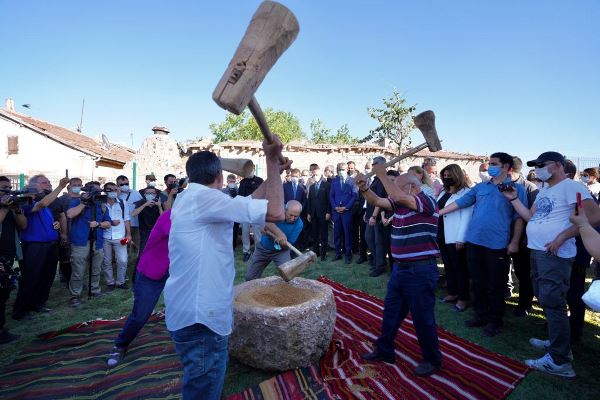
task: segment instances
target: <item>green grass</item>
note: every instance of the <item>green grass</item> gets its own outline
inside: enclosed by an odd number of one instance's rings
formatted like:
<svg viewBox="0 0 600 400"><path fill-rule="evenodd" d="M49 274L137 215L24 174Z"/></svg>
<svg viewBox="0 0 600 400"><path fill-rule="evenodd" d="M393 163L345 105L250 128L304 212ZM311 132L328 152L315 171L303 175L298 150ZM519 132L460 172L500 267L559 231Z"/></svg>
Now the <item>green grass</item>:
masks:
<svg viewBox="0 0 600 400"><path fill-rule="evenodd" d="M63 328L79 322L96 319L115 319L130 313L134 298L129 290L116 290L110 295L89 301L84 296L81 309L71 309L68 305L69 293L56 281L48 305L53 311L47 314L35 314L33 320L17 322L9 318L15 295L14 290L7 308L7 326L12 332L22 335L19 340L0 347L0 368L9 365L19 352L38 334ZM572 348L575 358L573 365L579 377L572 382L534 372L530 373L511 395L509 399L598 399L597 378L597 364L600 359L600 315L587 312L583 339ZM534 314L523 318L514 318L511 312L516 303L516 296L509 300L503 332L495 338L482 337L479 331L463 327L463 321L471 316L470 312L454 313L448 305L439 303L435 306L438 325L464 338L491 350L519 360L544 355L528 344L529 337L546 337L543 315L536 306ZM368 266L352 264L348 266L341 262L322 262L318 261L302 275L313 279L324 275L349 287L363 291L380 298L384 297L389 274L385 274L377 278L368 278ZM228 395L242 390L251 385L269 378L275 374L254 369L231 359L225 383L224 395ZM236 255L236 283L243 281L245 266L238 251ZM264 276L275 275L275 268L272 264L265 271ZM165 308L161 298L157 310ZM443 296L444 290L440 289L438 294Z"/></svg>

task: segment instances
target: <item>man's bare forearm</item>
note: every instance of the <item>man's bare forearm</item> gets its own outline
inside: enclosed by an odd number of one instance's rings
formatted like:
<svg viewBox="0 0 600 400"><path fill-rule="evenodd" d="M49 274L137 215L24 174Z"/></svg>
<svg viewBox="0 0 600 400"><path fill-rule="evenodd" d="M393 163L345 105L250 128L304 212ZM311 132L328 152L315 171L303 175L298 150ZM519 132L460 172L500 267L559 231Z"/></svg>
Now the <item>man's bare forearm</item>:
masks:
<svg viewBox="0 0 600 400"><path fill-rule="evenodd" d="M284 203L283 186L280 180L279 160L275 159L267 159L267 170L266 191L266 199L268 200L267 215L267 221L271 222L280 221L285 219Z"/></svg>

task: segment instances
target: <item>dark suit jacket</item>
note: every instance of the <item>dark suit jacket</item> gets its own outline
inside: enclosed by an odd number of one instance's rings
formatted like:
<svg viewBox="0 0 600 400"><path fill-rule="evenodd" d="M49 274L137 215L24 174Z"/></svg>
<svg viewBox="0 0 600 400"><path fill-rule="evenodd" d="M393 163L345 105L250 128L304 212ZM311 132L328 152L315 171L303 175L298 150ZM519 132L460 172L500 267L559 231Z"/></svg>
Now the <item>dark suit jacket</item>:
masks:
<svg viewBox="0 0 600 400"><path fill-rule="evenodd" d="M357 198L357 188L354 183L353 179L350 177L346 178L346 180L342 186L341 184L339 176L332 180L330 191L330 199L331 209L335 211L335 207L343 206L347 208L347 212L350 212Z"/></svg>
<svg viewBox="0 0 600 400"><path fill-rule="evenodd" d="M241 180L239 186L238 195L243 196L249 196L263 183L263 179L257 176L252 177L254 178L245 178Z"/></svg>
<svg viewBox="0 0 600 400"><path fill-rule="evenodd" d="M312 218L325 218L325 214L331 214L331 206L329 198L331 184L325 180L322 180L320 184L319 190L317 194L316 187L316 182L309 187L309 191L307 203L307 213L311 215Z"/></svg>
<svg viewBox="0 0 600 400"><path fill-rule="evenodd" d="M306 187L300 183L297 184L296 196L294 196L292 182L286 182L283 184L284 198L284 202L286 205L288 201L292 200L296 200L300 202L303 208L305 208L307 198Z"/></svg>

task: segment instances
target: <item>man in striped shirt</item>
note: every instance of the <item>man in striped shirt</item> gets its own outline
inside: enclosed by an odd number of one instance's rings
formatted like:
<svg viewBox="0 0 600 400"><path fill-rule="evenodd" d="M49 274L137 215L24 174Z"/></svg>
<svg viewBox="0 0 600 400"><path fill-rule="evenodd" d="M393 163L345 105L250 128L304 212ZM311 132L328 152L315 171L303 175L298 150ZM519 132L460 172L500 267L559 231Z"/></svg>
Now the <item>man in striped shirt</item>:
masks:
<svg viewBox="0 0 600 400"><path fill-rule="evenodd" d="M438 210L435 201L421 191L421 183L414 175L406 174L401 175L393 182L387 174L383 164L375 164L373 169L388 194L388 198L380 198L370 190L363 175L356 177L356 183L367 201L377 207L393 211L391 238L391 247L394 263L385 298L381 336L375 341L375 350L362 356L365 361L384 361L390 363L395 363L394 339L402 322L410 310L423 358L414 371L417 376L429 376L441 368L441 355L439 348L434 311L435 301L435 290L439 276L436 259L440 255L436 240L437 234Z"/></svg>

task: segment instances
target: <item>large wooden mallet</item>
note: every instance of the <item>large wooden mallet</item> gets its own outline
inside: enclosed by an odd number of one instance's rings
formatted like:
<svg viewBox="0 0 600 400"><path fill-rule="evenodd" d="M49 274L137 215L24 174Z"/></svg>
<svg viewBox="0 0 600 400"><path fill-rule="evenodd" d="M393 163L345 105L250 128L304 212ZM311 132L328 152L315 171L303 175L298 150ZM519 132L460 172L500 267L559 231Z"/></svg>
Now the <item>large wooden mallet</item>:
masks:
<svg viewBox="0 0 600 400"><path fill-rule="evenodd" d="M230 172L242 177L247 178L251 177L254 174L255 168L253 161L249 159L239 159L225 158L219 157L221 164L222 170Z"/></svg>
<svg viewBox="0 0 600 400"><path fill-rule="evenodd" d="M260 106L254 96L256 91L271 68L283 53L297 37L299 30L298 21L292 12L281 4L271 1L264 1L256 11L237 49L226 70L213 93L213 100L221 107L237 115L241 113L248 106L266 140L272 144L273 137ZM282 155L279 162L286 163Z"/></svg>
<svg viewBox="0 0 600 400"><path fill-rule="evenodd" d="M298 256L296 258L286 262L277 267L278 272L283 279L288 282L308 268L317 258L316 253L309 251L306 253L301 252L291 244L289 242L285 245ZM272 232L264 230L273 240L277 240L275 236Z"/></svg>
<svg viewBox="0 0 600 400"><path fill-rule="evenodd" d="M398 156L387 162L384 166L389 167L404 159L412 156L423 149L427 148L432 152L440 151L442 148L435 126L435 116L434 112L429 110L419 114L413 118L415 125L421 132L425 138L425 142ZM374 171L365 175L365 179L368 179L375 175Z"/></svg>

